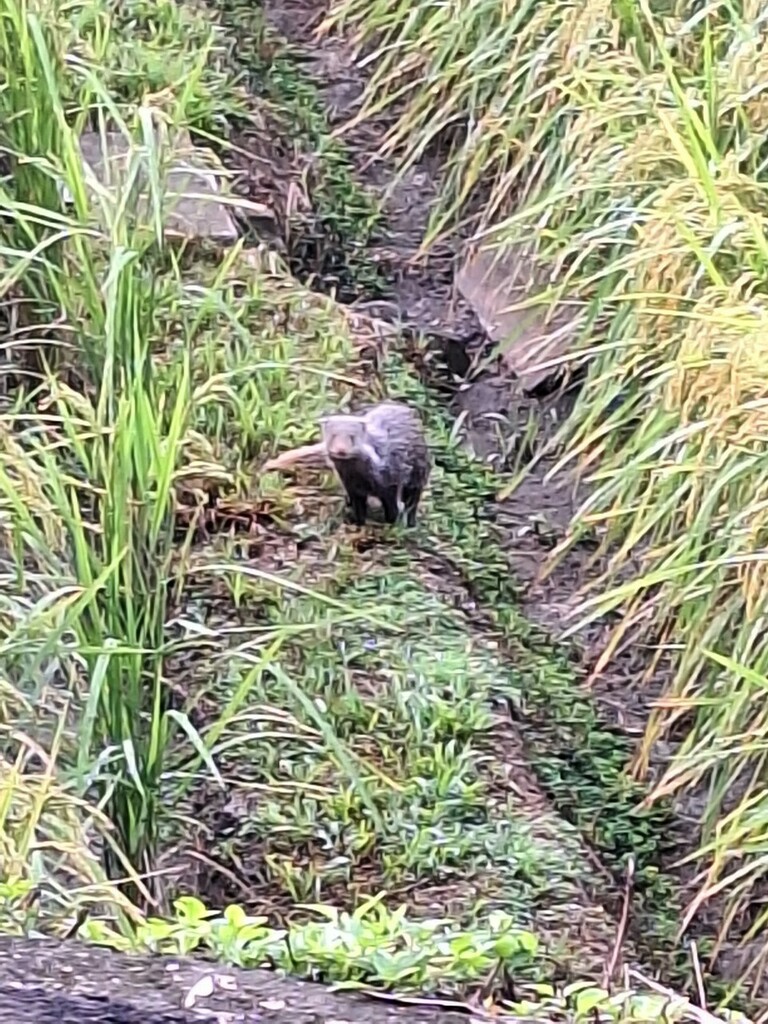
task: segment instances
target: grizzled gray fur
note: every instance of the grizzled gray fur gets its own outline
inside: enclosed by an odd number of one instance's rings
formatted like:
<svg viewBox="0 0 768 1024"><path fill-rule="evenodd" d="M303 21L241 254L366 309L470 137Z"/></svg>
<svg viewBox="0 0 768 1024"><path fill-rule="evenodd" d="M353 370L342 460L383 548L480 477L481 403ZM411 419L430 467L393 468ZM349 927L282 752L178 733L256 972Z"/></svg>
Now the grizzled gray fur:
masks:
<svg viewBox="0 0 768 1024"><path fill-rule="evenodd" d="M407 526L414 526L419 503L431 471L431 460L420 417L415 410L402 402L385 401L358 414L328 416L322 422L322 433L326 454L336 471L345 489L353 521L359 526L366 522L368 497L374 496L381 502L386 523L395 523L402 506Z"/></svg>

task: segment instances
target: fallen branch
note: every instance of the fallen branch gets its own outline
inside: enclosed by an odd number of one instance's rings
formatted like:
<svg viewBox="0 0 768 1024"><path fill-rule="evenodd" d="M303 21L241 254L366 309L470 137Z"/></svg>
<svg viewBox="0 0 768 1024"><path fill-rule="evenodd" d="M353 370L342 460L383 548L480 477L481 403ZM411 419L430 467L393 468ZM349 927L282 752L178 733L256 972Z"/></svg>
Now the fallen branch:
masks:
<svg viewBox="0 0 768 1024"><path fill-rule="evenodd" d="M263 464L261 472L280 471L292 468L298 465L303 465L309 467L328 468L329 464L325 450L324 442L318 442L314 444L303 446L284 452Z"/></svg>

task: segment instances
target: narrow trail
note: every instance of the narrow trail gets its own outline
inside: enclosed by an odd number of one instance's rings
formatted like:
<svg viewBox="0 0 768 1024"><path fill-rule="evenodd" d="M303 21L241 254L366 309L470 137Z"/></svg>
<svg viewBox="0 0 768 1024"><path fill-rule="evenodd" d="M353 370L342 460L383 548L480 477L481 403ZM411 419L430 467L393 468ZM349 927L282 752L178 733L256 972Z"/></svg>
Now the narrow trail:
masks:
<svg viewBox="0 0 768 1024"><path fill-rule="evenodd" d="M577 663L563 668L575 706L556 713L551 685L541 681L552 650L548 638L562 631L593 551L573 551L543 583L538 576L555 540L563 535L575 508L569 484L545 479L551 463L541 462L511 497L499 502L490 492L483 511L493 525L483 531L473 564L445 545L408 550L408 564L399 571L386 544L350 542L348 577L334 580L335 593L358 604L357 580L385 578L388 597L402 588L408 648L418 653L438 636L493 709L488 729L473 736L475 772L489 798L484 810L495 833L505 835L486 856L484 869L441 861L432 881L411 870L395 880L387 873L388 839L344 876L327 870L321 895L338 901L382 887L417 911L463 916L477 900L521 914L516 889L531 896L523 917L573 975L599 976L620 944L628 962L646 958L645 937L661 951L662 939L652 935L654 910L637 907L626 935L620 926L625 885L617 866L628 853L649 856L632 845L655 842L650 831L633 819L633 793L621 791L625 758L645 724L650 693L633 685L647 665L646 651L621 651L586 696L578 696L572 677L589 674L604 646L608 624L586 630L576 640ZM472 352L484 337L474 313L452 290L459 238L416 260L439 189L439 165L427 159L391 188L395 169L379 157L387 122L366 121L341 137L361 184L373 194L386 194L383 222L366 248L365 261L381 270L388 285L386 298L354 303L352 307L404 330L433 337L447 354L454 346ZM233 898L282 913L284 900L261 868L265 861L304 856L306 865L324 859L315 841L281 847L278 834L267 837L255 827L263 806L263 786L234 761L230 768L242 783L223 809L218 794L201 790L195 812L216 837L198 886L220 902ZM328 127L344 125L359 107L366 81L344 41L333 37L316 42L313 33L327 11L314 0L267 0L262 9L268 25L295 50L301 75L311 80L323 100ZM385 681L399 675L402 687L412 671L411 661L377 636L378 662L353 634L343 633L333 650L315 649L313 667L295 651L295 673L308 693L339 671L357 702L362 693L381 705L369 721L390 715L392 694ZM497 449L498 417L513 423L558 410L558 396L537 401L513 390L509 381L490 373L455 394L450 413L462 416L469 449L485 458ZM269 199L270 173L304 182L308 166L296 170L287 140L248 130L236 141L242 151L236 162L252 199ZM299 568L303 581L321 580L311 566L328 566L345 542L321 530L312 542L279 554L281 572ZM520 883L521 861L514 852L519 833L549 871L546 885ZM369 731L366 755L378 759L382 740L359 707L359 732ZM420 683L438 701L446 684L439 674ZM616 831L612 870L603 861L604 836ZM501 622L506 603L518 605L518 619ZM340 669L337 647L354 653ZM518 648L508 638L517 629L526 635ZM224 836L218 822L223 811L230 823ZM601 788L614 789L600 808ZM401 624L401 610L392 610L393 623ZM519 668L524 646L529 665ZM234 825L251 821L250 832ZM540 660L529 658L541 646Z"/></svg>
<svg viewBox="0 0 768 1024"><path fill-rule="evenodd" d="M400 327L456 343L471 353L485 336L473 311L453 287L454 271L462 239L458 235L416 260L438 197L440 170L437 158L421 161L397 182L394 165L380 156L381 142L391 124L387 116L354 126L342 138L366 188L385 196L383 235L367 251L372 262L386 267L393 292L387 302L362 304L368 311ZM521 608L527 618L555 638L569 624L575 598L586 579L598 577L600 568L588 565L594 552L590 545L571 551L544 581L540 573L555 543L562 538L576 509L577 496L567 478L546 479L554 460L544 458L510 496L492 504L504 555L520 586ZM330 128L344 126L359 111L367 79L346 41L334 35L317 41L314 33L328 11L324 0L266 0L262 8L270 26L302 53L302 68L312 79L324 101ZM467 447L483 459L499 451L499 418L512 428L533 412L543 424L551 413L562 419L562 403L557 395L537 401L516 391L514 382L492 369L456 393L451 405L452 415L462 418ZM647 668L650 653L633 645L617 650L609 667L595 680L591 693L606 721L637 737L645 728L650 703L662 690L661 673L652 687L639 688L634 684ZM604 649L610 626L606 623L585 628L574 638L581 669L588 676Z"/></svg>
<svg viewBox="0 0 768 1024"><path fill-rule="evenodd" d="M368 259L385 270L392 292L386 301L362 303L362 309L400 327L437 338L444 352L454 345L469 354L481 347L485 336L473 310L454 289L454 272L463 238L455 235L417 259L432 211L439 199L440 163L437 157L422 160L397 181L394 165L380 156L381 141L390 127L391 115L361 122L341 137L365 187L383 196L385 228L367 251ZM546 479L554 459L543 459L513 493L494 507L504 537L510 566L524 587L523 600L526 616L556 637L570 622L575 595L587 579L599 577L599 568L590 567L591 546L573 550L545 581L540 572L555 542L563 537L579 500L567 478ZM324 0L266 0L262 8L270 26L302 55L302 70L312 79L324 101L328 125L335 130L347 124L360 109L367 78L347 43L335 35L317 41L314 33L328 11ZM570 399L556 395L534 400L516 389L513 381L492 368L456 393L451 404L452 415L462 418L466 444L483 459L499 455L499 421L510 435L533 414L543 427L550 419L561 420ZM635 734L645 729L650 701L661 692L661 677L651 693L634 685L649 663L649 653L633 645L617 652L610 667L596 679L593 694L607 720ZM583 670L589 674L604 648L610 625L588 627L576 635Z"/></svg>

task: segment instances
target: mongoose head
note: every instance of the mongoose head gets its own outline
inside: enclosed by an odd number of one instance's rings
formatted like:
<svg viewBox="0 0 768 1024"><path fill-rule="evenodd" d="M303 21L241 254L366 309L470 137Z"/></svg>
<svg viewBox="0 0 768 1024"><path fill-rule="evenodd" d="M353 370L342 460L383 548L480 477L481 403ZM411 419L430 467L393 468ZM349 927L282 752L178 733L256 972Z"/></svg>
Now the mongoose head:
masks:
<svg viewBox="0 0 768 1024"><path fill-rule="evenodd" d="M364 421L358 417L347 415L333 415L321 420L322 435L327 454L333 460L349 460L359 456L366 441L366 427Z"/></svg>

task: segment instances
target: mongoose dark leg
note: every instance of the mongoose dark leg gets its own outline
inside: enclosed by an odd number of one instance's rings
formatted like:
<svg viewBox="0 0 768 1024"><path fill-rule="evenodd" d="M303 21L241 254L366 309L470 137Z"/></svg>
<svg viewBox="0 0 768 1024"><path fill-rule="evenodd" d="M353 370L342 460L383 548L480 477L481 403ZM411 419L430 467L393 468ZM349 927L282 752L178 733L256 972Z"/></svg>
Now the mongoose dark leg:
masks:
<svg viewBox="0 0 768 1024"><path fill-rule="evenodd" d="M420 489L403 488L403 502L405 514L405 522L408 527L414 527L416 524L416 515L422 492Z"/></svg>
<svg viewBox="0 0 768 1024"><path fill-rule="evenodd" d="M381 491L380 497L382 504L384 518L386 523L391 524L396 523L399 514L398 501L398 492L396 487Z"/></svg>
<svg viewBox="0 0 768 1024"><path fill-rule="evenodd" d="M355 492L348 494L348 499L351 519L354 524L358 526L365 525L367 514L367 495Z"/></svg>

